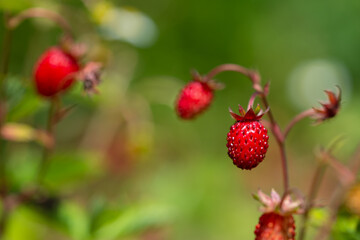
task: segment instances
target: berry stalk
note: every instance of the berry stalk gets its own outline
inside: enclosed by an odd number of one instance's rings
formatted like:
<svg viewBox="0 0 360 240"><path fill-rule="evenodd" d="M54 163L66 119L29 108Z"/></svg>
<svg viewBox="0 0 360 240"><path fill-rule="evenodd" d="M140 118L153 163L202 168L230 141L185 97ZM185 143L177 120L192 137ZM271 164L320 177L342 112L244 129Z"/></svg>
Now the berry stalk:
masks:
<svg viewBox="0 0 360 240"><path fill-rule="evenodd" d="M65 34L65 36L70 37L68 38L73 39L73 36L70 25L68 23L62 16L55 12L46 9L40 8L31 8L21 12L17 15L13 17L7 22L8 28L13 29L14 29L21 23L25 20L31 18L45 18L51 20L57 24L58 26L62 28Z"/></svg>
<svg viewBox="0 0 360 240"><path fill-rule="evenodd" d="M48 113L48 117L46 126L46 130L48 134L54 138L54 132L55 124L54 117L59 109L58 105L59 99L55 97L49 100L50 104ZM40 167L38 175L38 184L40 185L44 179L47 169L49 165L49 159L52 153L54 148L55 143L52 147L43 146L43 153L40 165Z"/></svg>
<svg viewBox="0 0 360 240"><path fill-rule="evenodd" d="M309 109L302 112L293 118L286 128L285 129L283 134L285 138L287 138L286 137L295 124L305 118L313 116L315 114L315 110L313 109Z"/></svg>
<svg viewBox="0 0 360 240"><path fill-rule="evenodd" d="M271 125L271 130L276 139L280 149L283 176L284 188L284 193L288 192L289 186L289 182L287 162L287 157L284 142L284 136L280 129L280 128L275 119L270 108L269 108L269 104L267 98L267 91L268 84L264 89L261 85L261 79L260 75L256 71L248 69L239 65L233 64L223 64L211 70L204 78L205 81L209 81L222 72L229 71L237 72L249 78L252 82L252 86L259 95L265 108L265 109L269 109L267 114L269 118Z"/></svg>
<svg viewBox="0 0 360 240"><path fill-rule="evenodd" d="M320 188L321 183L327 167L323 162L319 162L317 166L313 177L311 183L307 201L305 208L304 214L302 216L302 226L300 230L299 236L299 240L301 240L305 239L307 226L308 216L309 218L309 213L312 207L313 207L314 201Z"/></svg>

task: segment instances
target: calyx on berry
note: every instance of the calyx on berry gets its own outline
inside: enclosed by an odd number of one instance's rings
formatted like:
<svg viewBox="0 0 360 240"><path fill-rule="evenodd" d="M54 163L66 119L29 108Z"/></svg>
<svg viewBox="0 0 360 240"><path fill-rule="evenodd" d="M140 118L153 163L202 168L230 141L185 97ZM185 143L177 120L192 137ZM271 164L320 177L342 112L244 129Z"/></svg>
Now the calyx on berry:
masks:
<svg viewBox="0 0 360 240"><path fill-rule="evenodd" d="M267 195L260 190L259 189L257 194L253 194L254 199L260 202L263 205L260 207L260 211L264 213L273 212L275 212L281 215L303 214L305 205L304 203L304 199L300 198L296 198L294 201L288 193L283 199L282 199L278 193L273 189L272 188L270 195Z"/></svg>
<svg viewBox="0 0 360 240"><path fill-rule="evenodd" d="M256 121L260 120L263 116L265 114L266 114L269 109L268 109L264 111L261 109L259 103L255 109L252 108L252 106L249 106L247 111L245 111L243 107L240 104L239 107L239 111L240 115L236 114L230 109L229 110L230 113L233 118L237 121Z"/></svg>

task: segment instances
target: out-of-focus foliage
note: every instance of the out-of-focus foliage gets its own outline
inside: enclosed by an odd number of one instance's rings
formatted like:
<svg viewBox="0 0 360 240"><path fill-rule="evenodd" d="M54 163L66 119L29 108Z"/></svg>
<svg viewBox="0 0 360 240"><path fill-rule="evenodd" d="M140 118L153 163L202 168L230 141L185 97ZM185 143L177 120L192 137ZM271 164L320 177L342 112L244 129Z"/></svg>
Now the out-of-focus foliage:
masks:
<svg viewBox="0 0 360 240"><path fill-rule="evenodd" d="M360 136L360 129L356 125L360 116L359 107L360 51L360 5L358 0L296 1L176 0L130 1L76 0L0 0L0 10L15 13L30 7L44 7L60 13L69 21L79 42L84 42L89 46L88 59L103 62L105 68L99 95L87 97L79 84L62 98L63 106L76 106L56 128L57 145L44 180L44 187L58 197L49 207L26 204L19 205L11 214L6 231L6 239L190 239L251 239L260 213L250 195L260 187L267 192L273 187L281 191L281 184L279 153L273 137L269 141L270 147L267 157L259 167L251 171L242 171L233 166L226 154L226 133L233 122L227 109L246 104L252 92L248 80L234 73L225 73L216 77L229 87L216 93L215 102L207 112L192 122L180 121L172 110L177 91L190 79L190 69L195 68L203 74L219 64L231 62L258 69L264 80L270 79L271 86L269 98L272 110L282 126L301 110L325 99L323 88L335 89L335 83L345 90L345 98L340 113L335 119L313 128L307 119L292 130L287 143L290 161L291 185L307 192L315 164L313 150L316 145L325 145L341 135L345 137L344 144L334 152L342 159L347 159L355 148ZM34 63L43 50L58 43L61 32L57 26L44 19L27 20L13 32L9 73L7 81L8 107L7 122L18 122L44 130L49 103L37 96L31 82ZM8 161L6 172L12 191L32 189L37 184L42 147L35 143L8 143L7 150ZM359 239L358 217L348 214L341 215L334 229L334 239ZM322 199L329 199L336 179L329 173L319 194ZM327 212L314 213L315 227L324 220ZM0 39L3 39L4 28L2 23Z"/></svg>

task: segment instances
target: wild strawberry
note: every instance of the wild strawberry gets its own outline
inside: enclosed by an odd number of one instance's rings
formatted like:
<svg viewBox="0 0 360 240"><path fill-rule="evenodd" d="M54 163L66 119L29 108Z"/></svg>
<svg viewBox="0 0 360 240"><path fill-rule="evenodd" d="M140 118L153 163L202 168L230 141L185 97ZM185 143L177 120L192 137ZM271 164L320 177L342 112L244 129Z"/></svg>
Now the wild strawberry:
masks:
<svg viewBox="0 0 360 240"><path fill-rule="evenodd" d="M292 215L303 211L303 200L292 201L289 195L288 195L282 200L278 193L272 189L271 196L266 196L263 192L259 190L258 195L254 195L255 198L261 202L263 206L261 209L264 213L260 216L259 222L256 226L254 232L256 237L255 240L295 240L295 223L294 219Z"/></svg>
<svg viewBox="0 0 360 240"><path fill-rule="evenodd" d="M270 213L265 213L260 217L259 222L256 226L255 232L254 232L256 236L255 240L295 240L295 224L294 219L291 215L289 216L283 216L273 212Z"/></svg>
<svg viewBox="0 0 360 240"><path fill-rule="evenodd" d="M191 119L195 117L208 108L212 101L214 89L211 85L209 81L203 81L199 75L194 75L194 79L183 88L180 93L177 99L175 108L178 115L180 117L183 119Z"/></svg>
<svg viewBox="0 0 360 240"><path fill-rule="evenodd" d="M264 115L264 111L260 110L259 104L255 111L249 106L248 110L245 114L245 110L239 105L239 109L240 115L234 114L230 108L230 115L237 121L230 127L230 131L227 135L227 140L228 156L232 159L234 164L241 169L245 169L249 170L257 166L264 158L268 148L268 140L267 129L259 122L260 118Z"/></svg>
<svg viewBox="0 0 360 240"><path fill-rule="evenodd" d="M39 94L46 97L50 97L55 95L62 91L66 90L71 86L74 81L74 76L79 70L79 65L77 61L74 57L58 47L51 47L41 56L36 65L34 71L34 79L37 90Z"/></svg>

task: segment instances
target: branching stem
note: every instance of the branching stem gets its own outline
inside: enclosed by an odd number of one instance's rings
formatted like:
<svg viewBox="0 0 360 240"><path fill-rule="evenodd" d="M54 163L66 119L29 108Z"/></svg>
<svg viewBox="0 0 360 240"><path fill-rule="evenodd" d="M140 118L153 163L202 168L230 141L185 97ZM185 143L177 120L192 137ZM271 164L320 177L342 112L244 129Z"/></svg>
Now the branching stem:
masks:
<svg viewBox="0 0 360 240"><path fill-rule="evenodd" d="M281 131L279 126L276 121L269 106L266 94L261 84L261 78L258 72L243 67L235 64L224 64L214 68L204 78L205 81L208 81L215 77L218 74L225 71L230 71L237 72L247 77L252 81L252 85L255 90L259 95L265 108L270 110L267 112L271 125L271 130L275 137L280 149L283 176L284 188L284 193L288 192L289 186L289 179L288 174L287 159L284 142L284 136Z"/></svg>
<svg viewBox="0 0 360 240"><path fill-rule="evenodd" d="M58 26L62 28L66 36L70 38L71 39L73 39L73 35L71 29L71 28L67 21L59 14L50 10L42 8L31 8L21 12L17 15L13 17L7 22L8 28L13 29L15 28L21 23L25 20L31 18L45 18L51 20L57 24Z"/></svg>

